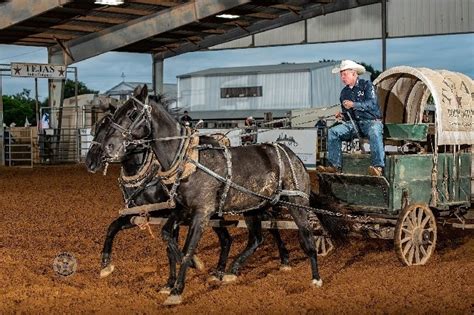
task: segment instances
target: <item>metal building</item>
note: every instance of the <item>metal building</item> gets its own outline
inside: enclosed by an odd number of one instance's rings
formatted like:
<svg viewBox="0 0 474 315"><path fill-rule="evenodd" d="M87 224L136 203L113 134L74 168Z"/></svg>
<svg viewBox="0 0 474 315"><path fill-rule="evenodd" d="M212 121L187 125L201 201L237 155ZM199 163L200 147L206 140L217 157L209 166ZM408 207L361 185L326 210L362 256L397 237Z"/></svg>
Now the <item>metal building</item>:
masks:
<svg viewBox="0 0 474 315"><path fill-rule="evenodd" d="M339 95L343 86L338 75L332 74L331 71L338 62L296 63L286 63L274 65L224 68L216 68L185 74L178 76L178 106L187 110L192 114L193 119L219 119L244 118L250 115L262 119L265 112L272 112L274 117L283 117L289 110L296 109L313 108L330 106L339 103ZM367 73L361 76L366 79L371 75Z"/></svg>

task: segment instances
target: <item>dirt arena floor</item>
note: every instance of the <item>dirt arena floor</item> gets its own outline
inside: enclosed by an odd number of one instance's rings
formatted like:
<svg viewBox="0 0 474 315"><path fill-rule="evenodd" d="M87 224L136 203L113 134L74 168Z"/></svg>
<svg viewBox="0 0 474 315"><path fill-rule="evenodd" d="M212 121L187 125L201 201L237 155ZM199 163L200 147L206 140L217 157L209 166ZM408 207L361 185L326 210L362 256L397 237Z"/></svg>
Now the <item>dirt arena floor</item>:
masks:
<svg viewBox="0 0 474 315"><path fill-rule="evenodd" d="M278 253L270 236L242 270L242 275L236 284L222 285L207 282L207 272L189 270L183 305L171 308L162 306L165 296L157 292L167 279L167 262L164 245L160 238L152 239L146 231L134 229L121 232L116 239L113 258L117 270L107 278L99 279L100 255L107 225L116 217L121 204L121 196L117 184L118 169L112 168L107 176L87 173L84 166L55 166L30 169L0 169L0 313L116 313L205 314L303 314L311 313L348 314L382 313L474 314L474 232L445 230L441 235L437 251L426 266L414 267L403 267L396 258L391 242L353 239L346 245L319 259L320 271L325 284L321 289L310 287L310 264L299 247L296 231L284 231L283 236L290 250L292 271L280 271ZM207 231L199 246L199 255L208 268L216 264L218 255L218 239L211 231ZM58 276L53 270L53 259L61 252L68 252L76 257L78 264L76 273L68 277ZM243 247L246 239L246 230L231 229L231 233L235 238L231 254L232 259Z"/></svg>

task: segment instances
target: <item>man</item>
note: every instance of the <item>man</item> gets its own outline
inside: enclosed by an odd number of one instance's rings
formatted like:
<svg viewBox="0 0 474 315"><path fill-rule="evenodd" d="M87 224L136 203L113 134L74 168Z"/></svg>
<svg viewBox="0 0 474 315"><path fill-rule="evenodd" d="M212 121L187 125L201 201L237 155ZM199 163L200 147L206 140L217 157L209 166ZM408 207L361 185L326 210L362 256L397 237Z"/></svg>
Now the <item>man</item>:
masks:
<svg viewBox="0 0 474 315"><path fill-rule="evenodd" d="M368 171L371 176L381 176L383 172L385 158L383 140L383 125L381 121L381 114L376 95L375 89L371 82L357 77L365 72L365 67L350 60L343 60L339 66L332 70L333 73L339 73L342 81L346 85L341 92L340 99L342 111L336 114L336 119L343 122L331 128L328 130L328 159L329 165L325 167L323 166L318 167L319 172L328 172L333 173L340 172L342 168L342 141L349 141L358 136L366 137L369 139L371 155L371 165Z"/></svg>
<svg viewBox="0 0 474 315"><path fill-rule="evenodd" d="M192 118L188 115L188 111L185 110L183 115L180 120L182 124L186 126L191 126L189 127L193 126L191 124Z"/></svg>
<svg viewBox="0 0 474 315"><path fill-rule="evenodd" d="M319 129L323 129L327 127L327 125L326 121L325 121L323 116L320 116L319 119L315 125L315 128Z"/></svg>

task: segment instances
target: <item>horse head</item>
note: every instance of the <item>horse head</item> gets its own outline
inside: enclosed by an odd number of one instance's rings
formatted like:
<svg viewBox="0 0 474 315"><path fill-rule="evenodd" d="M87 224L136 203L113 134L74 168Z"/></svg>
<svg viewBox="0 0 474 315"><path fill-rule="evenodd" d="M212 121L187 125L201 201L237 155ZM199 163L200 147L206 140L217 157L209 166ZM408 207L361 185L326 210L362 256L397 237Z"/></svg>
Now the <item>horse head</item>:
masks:
<svg viewBox="0 0 474 315"><path fill-rule="evenodd" d="M120 161L125 157L126 153L119 155L115 152L110 153L114 147L125 150L126 145L122 149L120 144L115 146L116 140L119 135L115 134L117 130L124 131L120 133L121 139L127 138L126 142L130 142L132 137L137 139L141 139L139 132L139 112L141 108L135 104L138 103L143 104L148 93L147 86L142 87L138 87L134 90L133 97L118 109L117 111L113 105L109 105L107 114L94 125L92 129L93 139L86 157L86 166L90 172L95 172L102 168L106 162L111 162ZM127 129L133 132L127 134ZM146 128L150 124L144 124ZM124 115L125 119L121 116Z"/></svg>
<svg viewBox="0 0 474 315"><path fill-rule="evenodd" d="M146 139L151 135L151 105L148 105L148 90L146 84L142 87L138 86L134 91L132 96L111 116L109 121L105 125L101 138L96 134L104 154L104 159L108 162L118 162L122 161L130 150L134 147L142 145L146 143Z"/></svg>

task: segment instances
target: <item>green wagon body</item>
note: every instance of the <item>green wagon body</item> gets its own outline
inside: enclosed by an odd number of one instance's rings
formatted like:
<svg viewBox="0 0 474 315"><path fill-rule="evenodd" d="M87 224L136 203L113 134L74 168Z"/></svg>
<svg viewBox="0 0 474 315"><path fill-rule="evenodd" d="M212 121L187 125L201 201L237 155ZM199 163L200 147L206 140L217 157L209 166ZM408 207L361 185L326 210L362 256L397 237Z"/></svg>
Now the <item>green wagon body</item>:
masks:
<svg viewBox="0 0 474 315"><path fill-rule="evenodd" d="M366 175L370 162L370 154L343 154L343 174L320 174L321 179L320 190L322 196L326 195L332 197L354 210L371 213L380 213L397 216L406 203L424 203L428 205L432 204L432 190L433 154L413 154L407 155L395 154L386 156L386 165L384 177L375 177ZM436 208L446 209L452 206L459 206L468 207L470 203L471 181L471 153L438 153L437 190L439 197Z"/></svg>

